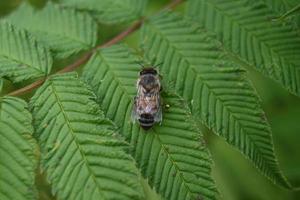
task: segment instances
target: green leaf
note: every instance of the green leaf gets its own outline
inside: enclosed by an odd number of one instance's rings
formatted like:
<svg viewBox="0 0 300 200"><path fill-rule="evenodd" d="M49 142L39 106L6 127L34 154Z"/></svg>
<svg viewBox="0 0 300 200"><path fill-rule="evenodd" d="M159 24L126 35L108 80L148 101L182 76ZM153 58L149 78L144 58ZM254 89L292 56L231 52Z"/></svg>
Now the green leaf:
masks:
<svg viewBox="0 0 300 200"><path fill-rule="evenodd" d="M299 29L300 26L300 18L299 7L300 5L299 0L262 0L267 6L269 8L279 16L276 17L281 17L278 19L283 19L282 16L286 15L285 19L288 15L295 19L291 20L290 19L291 23L294 23L294 27ZM296 13L292 13L291 11L297 8L298 6L298 14Z"/></svg>
<svg viewBox="0 0 300 200"><path fill-rule="evenodd" d="M149 185L147 180L143 179L141 181L141 186L142 184L145 195L145 199L148 200L162 200L161 196Z"/></svg>
<svg viewBox="0 0 300 200"><path fill-rule="evenodd" d="M80 199L84 200L103 199L142 199L143 195L137 170L132 159L125 151L127 147L126 143L117 134L111 121L105 119L97 104L93 100L95 95L77 78L77 74L69 74L52 76L36 93L32 99L31 104L36 132L41 148L42 168L46 170L48 178L52 186L53 192L56 193L59 199Z"/></svg>
<svg viewBox="0 0 300 200"><path fill-rule="evenodd" d="M6 77L15 82L19 82L25 80L38 77L45 76L50 72L52 64L52 59L49 50L35 40L29 33L24 30L17 29L17 28L10 24L5 22L1 22L0 25L0 77Z"/></svg>
<svg viewBox="0 0 300 200"><path fill-rule="evenodd" d="M199 118L210 128L217 134L225 138L226 141L238 149L266 176L274 182L287 187L289 186L279 169L274 153L271 131L259 102L257 95L251 85L244 76L243 71L229 60L226 54L220 49L222 45L210 38L207 33L191 23L174 14L167 13L163 13L144 24L142 32L142 40L146 57L159 63L161 63L160 68L163 78L173 83L178 94L182 96L190 105L193 115Z"/></svg>
<svg viewBox="0 0 300 200"><path fill-rule="evenodd" d="M27 109L27 103L20 99L12 97L1 97L0 100L0 170L0 200L30 200L37 199L36 188L34 183L35 181L35 174L37 167L38 151L36 143L32 136L33 132L33 128L31 124L32 118Z"/></svg>
<svg viewBox="0 0 300 200"><path fill-rule="evenodd" d="M95 45L97 38L97 24L90 16L85 13L81 13L69 8L63 9L49 2L42 10L38 10L24 2L19 8L6 18L10 22L29 31L36 37L38 41L49 47L56 57L60 58L64 58L77 53L82 50L87 50L91 48Z"/></svg>
<svg viewBox="0 0 300 200"><path fill-rule="evenodd" d="M276 0L273 2L270 0L262 0L267 3L265 4L275 4L273 5L277 4L278 7L280 7L279 3L280 5L281 3L281 7L285 8L283 7L288 7L290 8L297 5L298 3L299 5L299 1L297 0Z"/></svg>
<svg viewBox="0 0 300 200"><path fill-rule="evenodd" d="M297 0L259 0L265 3L271 10L277 13L284 13L290 9L298 4L300 2ZM250 1L254 2L253 0Z"/></svg>
<svg viewBox="0 0 300 200"><path fill-rule="evenodd" d="M191 117L187 107L181 99L171 94L166 94L163 98L163 102L171 107L163 112L163 120L162 125L156 125L150 130L146 132L137 125L131 122L131 111L134 97L136 93L135 85L140 69L137 63L138 59L127 47L117 45L100 51L92 58L84 69L83 76L92 87L98 96L98 101L108 118L112 119L120 128L121 132L134 147L133 154L144 176L148 178L150 184L166 199L216 199L216 190L211 175L211 167L212 163L209 152L204 144L202 136Z"/></svg>
<svg viewBox="0 0 300 200"><path fill-rule="evenodd" d="M3 80L0 76L0 94L1 94L3 87Z"/></svg>
<svg viewBox="0 0 300 200"><path fill-rule="evenodd" d="M287 24L284 25L274 19L274 13L262 3L258 1L250 3L246 0L231 1L209 0L197 1L199 0L190 0L187 15L202 25L206 29L215 33L217 37L234 57L245 62L279 83L287 90L296 95L300 96L300 39L299 34L295 31L291 25Z"/></svg>
<svg viewBox="0 0 300 200"><path fill-rule="evenodd" d="M60 0L61 3L66 6L74 7L80 10L88 11L90 13L98 20L102 23L109 24L122 23L131 21L137 19L142 16L144 10L145 10L148 0L100 0L102 1L96 0Z"/></svg>

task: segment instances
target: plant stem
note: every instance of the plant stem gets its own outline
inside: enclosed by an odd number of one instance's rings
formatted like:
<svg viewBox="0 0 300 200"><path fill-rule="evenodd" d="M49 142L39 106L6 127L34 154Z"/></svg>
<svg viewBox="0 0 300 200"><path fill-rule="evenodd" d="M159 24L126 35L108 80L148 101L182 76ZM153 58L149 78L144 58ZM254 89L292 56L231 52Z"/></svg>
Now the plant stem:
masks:
<svg viewBox="0 0 300 200"><path fill-rule="evenodd" d="M121 41L129 35L134 32L140 28L144 21L144 18L141 18L141 19L134 23L128 28L120 33L119 34L103 44L97 46L87 52L81 57L73 63L64 67L63 68L63 69L56 72L55 74L57 74L69 72L73 71L79 67L87 62L98 49L105 48L115 44ZM17 96L22 95L31 91L37 88L43 84L47 79L48 77L41 79L34 82L22 88L16 90L7 94L7 95L12 96ZM179 4L183 2L182 0L173 0L172 2L162 9L163 10L172 9L179 5Z"/></svg>
<svg viewBox="0 0 300 200"><path fill-rule="evenodd" d="M125 30L110 40L103 44L97 46L85 54L83 56L73 63L65 67L61 70L56 73L64 73L68 72L73 71L77 68L83 64L85 64L98 49L108 47L119 42L136 30L139 29L143 22L143 19L141 19Z"/></svg>

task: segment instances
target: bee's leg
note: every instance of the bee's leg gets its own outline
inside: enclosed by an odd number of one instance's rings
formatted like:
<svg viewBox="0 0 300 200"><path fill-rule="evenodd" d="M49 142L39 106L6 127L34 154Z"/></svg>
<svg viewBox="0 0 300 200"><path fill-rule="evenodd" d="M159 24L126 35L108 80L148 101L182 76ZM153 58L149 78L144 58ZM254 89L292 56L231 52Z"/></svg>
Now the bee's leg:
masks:
<svg viewBox="0 0 300 200"><path fill-rule="evenodd" d="M160 106L163 106L164 104L163 100L164 102L164 99L160 97L159 102Z"/></svg>

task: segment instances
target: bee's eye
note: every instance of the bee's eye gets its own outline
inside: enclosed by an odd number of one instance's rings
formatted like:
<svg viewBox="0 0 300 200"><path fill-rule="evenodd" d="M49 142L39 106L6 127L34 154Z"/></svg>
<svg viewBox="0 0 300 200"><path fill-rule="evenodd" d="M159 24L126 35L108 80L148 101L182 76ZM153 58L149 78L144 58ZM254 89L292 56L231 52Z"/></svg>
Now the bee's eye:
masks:
<svg viewBox="0 0 300 200"><path fill-rule="evenodd" d="M150 74L155 75L157 75L157 71L153 68L147 68L143 69L141 72L140 70L140 75Z"/></svg>

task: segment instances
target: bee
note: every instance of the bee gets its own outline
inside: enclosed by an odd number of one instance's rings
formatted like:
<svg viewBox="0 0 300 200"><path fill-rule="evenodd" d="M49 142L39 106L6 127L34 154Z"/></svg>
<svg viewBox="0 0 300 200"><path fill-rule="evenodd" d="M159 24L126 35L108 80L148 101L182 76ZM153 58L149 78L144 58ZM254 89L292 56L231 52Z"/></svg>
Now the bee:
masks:
<svg viewBox="0 0 300 200"><path fill-rule="evenodd" d="M162 114L161 101L160 92L162 88L161 86L160 77L156 69L152 67L144 68L140 71L136 86L137 88L137 94L134 99L134 103L132 113L132 118L133 122L138 121L143 129L146 130L150 129L154 124L162 121Z"/></svg>

